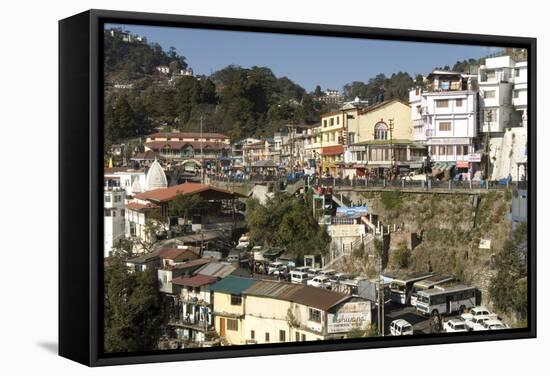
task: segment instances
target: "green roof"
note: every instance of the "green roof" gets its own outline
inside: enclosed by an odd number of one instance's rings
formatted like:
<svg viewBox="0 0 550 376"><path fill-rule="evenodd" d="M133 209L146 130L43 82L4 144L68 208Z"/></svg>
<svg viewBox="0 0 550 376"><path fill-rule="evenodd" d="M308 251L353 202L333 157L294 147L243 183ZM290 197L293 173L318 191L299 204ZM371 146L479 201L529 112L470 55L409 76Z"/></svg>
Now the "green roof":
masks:
<svg viewBox="0 0 550 376"><path fill-rule="evenodd" d="M209 290L211 291L229 294L238 295L242 294L242 292L258 281L253 279L233 276L229 276L225 278L214 284L210 285Z"/></svg>

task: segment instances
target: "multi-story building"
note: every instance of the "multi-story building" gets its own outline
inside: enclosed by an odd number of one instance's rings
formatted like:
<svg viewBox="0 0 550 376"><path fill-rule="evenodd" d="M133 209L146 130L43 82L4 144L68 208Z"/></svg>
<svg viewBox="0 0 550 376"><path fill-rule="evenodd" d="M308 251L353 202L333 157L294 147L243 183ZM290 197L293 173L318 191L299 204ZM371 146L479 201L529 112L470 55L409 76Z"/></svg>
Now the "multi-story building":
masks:
<svg viewBox="0 0 550 376"><path fill-rule="evenodd" d="M113 249L120 240L124 239L125 235L125 205L126 193L124 189L120 187L114 187L106 186L104 189L104 257L109 257Z"/></svg>
<svg viewBox="0 0 550 376"><path fill-rule="evenodd" d="M144 146L146 151L150 150L159 154L159 156L167 160L183 161L190 159L199 159L203 161L216 161L223 157L227 157L230 151L230 140L228 136L222 134L216 133L184 132L162 132L153 134L147 136Z"/></svg>
<svg viewBox="0 0 550 376"><path fill-rule="evenodd" d="M484 133L485 151L488 156L486 165L489 178L493 180L508 178L510 175L514 181L522 178L520 170L526 161L527 129L527 62L523 61L519 62L514 61L509 55L491 58L487 58L484 65L480 66L478 75L480 96L481 126L480 130Z"/></svg>
<svg viewBox="0 0 550 376"><path fill-rule="evenodd" d="M343 102L344 97L340 94L339 90L332 89L328 89L324 91L323 95L316 97L315 98L316 101L328 104L332 104L337 105Z"/></svg>
<svg viewBox="0 0 550 376"><path fill-rule="evenodd" d="M363 108L355 114L355 119L348 119L347 126L347 141L346 150L344 154L343 175L349 177L370 175L376 177L382 177L387 170L393 168L396 173L407 170L421 168L426 154L426 147L414 141L413 137L410 105L394 99Z"/></svg>
<svg viewBox="0 0 550 376"><path fill-rule="evenodd" d="M347 332L353 329L366 329L371 322L371 303L364 299L328 290L310 286L272 281L259 280L230 276L209 287L213 292L215 322L216 332L230 344L245 344L293 342L344 338Z"/></svg>
<svg viewBox="0 0 550 376"><path fill-rule="evenodd" d="M417 87L409 92L409 99L413 129L413 141L424 143L428 147L429 158L433 162L432 169L436 171L455 168L467 178L471 178L474 172L479 169L481 160L480 146L478 142L477 115L478 117L477 77L449 71L435 70L427 77L428 82L424 88Z"/></svg>
<svg viewBox="0 0 550 376"><path fill-rule="evenodd" d="M213 292L213 298L214 304L213 308L214 316L214 325L217 332L222 339L232 345L245 344L245 332L244 328L245 306L243 292L248 288L254 284L256 280L252 279L233 276L229 276L210 286L209 290Z"/></svg>
<svg viewBox="0 0 550 376"><path fill-rule="evenodd" d="M242 148L243 152L243 158L244 166L247 167L253 166L256 162L263 161L271 160L273 157L273 139L266 139L255 142L244 144Z"/></svg>

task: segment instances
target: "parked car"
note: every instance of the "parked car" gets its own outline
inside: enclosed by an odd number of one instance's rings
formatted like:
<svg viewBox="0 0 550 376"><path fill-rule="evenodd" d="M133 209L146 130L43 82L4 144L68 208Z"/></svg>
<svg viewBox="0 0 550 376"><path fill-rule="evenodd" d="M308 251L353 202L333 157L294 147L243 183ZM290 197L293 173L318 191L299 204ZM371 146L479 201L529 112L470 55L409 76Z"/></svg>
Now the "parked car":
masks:
<svg viewBox="0 0 550 376"><path fill-rule="evenodd" d="M240 260L240 251L237 249L235 249L230 251L226 259L226 261L231 262L239 262Z"/></svg>
<svg viewBox="0 0 550 376"><path fill-rule="evenodd" d="M345 280L349 280L353 278L352 277L350 274L344 273L336 273L330 276L329 277L329 281L330 279L331 283L338 283Z"/></svg>
<svg viewBox="0 0 550 376"><path fill-rule="evenodd" d="M393 320L390 324L390 333L393 337L394 336L413 335L413 327L410 323L405 320L401 319Z"/></svg>
<svg viewBox="0 0 550 376"><path fill-rule="evenodd" d="M248 249L250 246L249 236L241 236L236 247L240 249Z"/></svg>
<svg viewBox="0 0 550 376"><path fill-rule="evenodd" d="M332 269L328 269L324 270L320 270L318 274L321 275L323 275L329 278L333 277L336 273L336 271Z"/></svg>
<svg viewBox="0 0 550 376"><path fill-rule="evenodd" d="M293 270L293 271L290 272L290 279L292 283L305 284L306 284L309 279L308 274L305 272Z"/></svg>
<svg viewBox="0 0 550 376"><path fill-rule="evenodd" d="M465 321L466 328L471 331L473 331L486 330L483 325L484 322L489 320L492 319L488 316L483 316L479 315L474 317L470 320Z"/></svg>
<svg viewBox="0 0 550 376"><path fill-rule="evenodd" d="M273 262L269 263L267 273L271 275L272 274L276 275L280 273L282 271L286 269L286 265L282 262L276 261L277 262Z"/></svg>
<svg viewBox="0 0 550 376"><path fill-rule="evenodd" d="M444 331L448 333L459 332L464 332L468 331L468 330L465 324L465 322L466 321L462 320L453 319L446 322L445 321L444 327Z"/></svg>
<svg viewBox="0 0 550 376"><path fill-rule="evenodd" d="M307 272L309 277L312 278L313 278L318 275L319 271L319 269L313 268L309 268L309 270Z"/></svg>
<svg viewBox="0 0 550 376"><path fill-rule="evenodd" d="M331 284L327 276L325 276L318 275L313 278L309 280L307 280L307 285L328 289L332 288L331 287Z"/></svg>
<svg viewBox="0 0 550 376"><path fill-rule="evenodd" d="M504 324L504 323L499 320L494 319L490 319L483 322L484 331L485 330L500 330L509 328Z"/></svg>
<svg viewBox="0 0 550 376"><path fill-rule="evenodd" d="M293 269L293 271L304 272L304 273L308 273L308 272L310 268L306 266L299 266L301 267L297 267Z"/></svg>
<svg viewBox="0 0 550 376"><path fill-rule="evenodd" d="M480 316L485 316L497 319L497 315L491 312L486 308L482 306L477 306L472 308L471 308L468 313L464 313L460 316L463 320L468 321L475 317Z"/></svg>

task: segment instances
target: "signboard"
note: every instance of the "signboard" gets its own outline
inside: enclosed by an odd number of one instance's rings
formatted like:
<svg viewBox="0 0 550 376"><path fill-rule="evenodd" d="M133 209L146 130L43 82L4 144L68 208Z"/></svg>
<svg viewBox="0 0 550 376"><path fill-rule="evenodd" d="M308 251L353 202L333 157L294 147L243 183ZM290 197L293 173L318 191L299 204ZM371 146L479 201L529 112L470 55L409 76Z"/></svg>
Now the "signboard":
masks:
<svg viewBox="0 0 550 376"><path fill-rule="evenodd" d="M456 163L456 167L459 168L468 168L469 166L469 162L467 161L457 161Z"/></svg>
<svg viewBox="0 0 550 376"><path fill-rule="evenodd" d="M357 206L353 207L338 207L336 211L336 216L339 217L353 218L357 218L368 215L368 207L366 206Z"/></svg>
<svg viewBox="0 0 550 376"><path fill-rule="evenodd" d="M479 248L481 249L485 249L490 250L491 248L491 239L483 238L484 239L480 239Z"/></svg>
<svg viewBox="0 0 550 376"><path fill-rule="evenodd" d="M335 312L327 314L327 333L340 333L349 331L354 328L365 329L371 320L371 306L369 301L360 301L354 302L346 303Z"/></svg>
<svg viewBox="0 0 550 376"><path fill-rule="evenodd" d="M481 154L479 153L471 153L469 154L468 155L468 161L471 162L481 162Z"/></svg>
<svg viewBox="0 0 550 376"><path fill-rule="evenodd" d="M331 237L360 237L365 234L365 229L363 224L343 224L339 225L330 225L330 233Z"/></svg>

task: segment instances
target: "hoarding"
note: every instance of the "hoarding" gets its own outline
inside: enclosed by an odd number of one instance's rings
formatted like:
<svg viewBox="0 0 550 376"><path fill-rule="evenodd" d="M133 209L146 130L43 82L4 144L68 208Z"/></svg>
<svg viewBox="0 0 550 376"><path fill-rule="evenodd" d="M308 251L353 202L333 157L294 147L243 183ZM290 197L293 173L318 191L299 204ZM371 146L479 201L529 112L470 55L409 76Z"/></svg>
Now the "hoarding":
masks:
<svg viewBox="0 0 550 376"><path fill-rule="evenodd" d="M355 328L365 329L371 320L371 306L369 301L359 301L357 302L351 302L345 304L334 313L328 313L327 318L327 333L340 333L349 331Z"/></svg>

